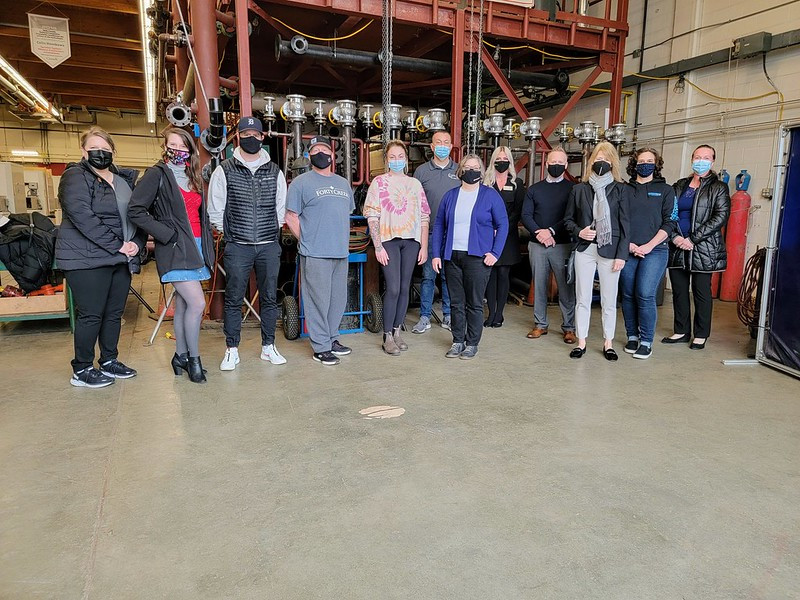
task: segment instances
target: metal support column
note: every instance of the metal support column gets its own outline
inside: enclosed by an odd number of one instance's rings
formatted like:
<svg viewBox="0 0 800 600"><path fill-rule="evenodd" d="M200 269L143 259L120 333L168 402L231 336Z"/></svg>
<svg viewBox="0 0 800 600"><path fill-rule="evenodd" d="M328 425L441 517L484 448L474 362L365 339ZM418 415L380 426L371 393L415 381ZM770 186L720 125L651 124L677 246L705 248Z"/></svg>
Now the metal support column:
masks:
<svg viewBox="0 0 800 600"><path fill-rule="evenodd" d="M453 33L452 74L451 78L452 84L452 90L450 120L450 125L453 148L458 150L461 146L464 76L464 61L466 21L464 8L455 11L455 21Z"/></svg>
<svg viewBox="0 0 800 600"><path fill-rule="evenodd" d="M235 12L237 55L238 59L240 116L252 116L251 75L250 50L248 14L248 0L235 0Z"/></svg>
<svg viewBox="0 0 800 600"><path fill-rule="evenodd" d="M526 108L515 92L512 86L501 69L497 64L485 45L481 46L481 59L489 72L503 92L518 114L524 120L531 116Z"/></svg>
<svg viewBox="0 0 800 600"><path fill-rule="evenodd" d="M175 90L179 91L183 90L185 83L190 63L188 53L186 46L178 46L176 43L174 52L176 58L175 67ZM188 5L186 0L173 0L172 11L172 21L175 25L180 23L180 14L178 10L178 4L180 4L180 9L185 18L188 18Z"/></svg>
<svg viewBox="0 0 800 600"><path fill-rule="evenodd" d="M195 94L197 98L197 118L201 130L208 129L210 122L208 103L209 98L219 98L218 46L216 22L216 0L193 0L191 8L191 18L192 34L194 42L193 47L196 62L195 69L195 78L199 80L195 87ZM201 147L201 162L205 163L210 157L205 149ZM203 89L208 97L203 97Z"/></svg>

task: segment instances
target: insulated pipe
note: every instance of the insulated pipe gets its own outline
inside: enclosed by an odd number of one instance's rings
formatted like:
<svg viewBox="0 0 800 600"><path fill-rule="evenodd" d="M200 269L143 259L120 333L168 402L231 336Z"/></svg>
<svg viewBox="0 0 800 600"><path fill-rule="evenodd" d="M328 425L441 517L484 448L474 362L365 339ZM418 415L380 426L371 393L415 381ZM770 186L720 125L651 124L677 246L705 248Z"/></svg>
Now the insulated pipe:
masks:
<svg viewBox="0 0 800 600"><path fill-rule="evenodd" d="M195 99L195 70L193 64L189 64L188 71L186 75L184 84L182 88L182 94L181 99L186 105L191 104Z"/></svg>
<svg viewBox="0 0 800 600"><path fill-rule="evenodd" d="M248 4L247 0L235 0L236 44L237 42L237 57L240 87L239 101L240 109L240 115L245 116L252 115L251 71L250 45L248 15Z"/></svg>
<svg viewBox="0 0 800 600"><path fill-rule="evenodd" d="M282 57L298 55L329 62L361 67L373 67L381 64L377 53L340 48L334 49L327 46L310 44L300 36L296 36L290 41L282 40L281 36L276 36L275 51L276 61ZM561 70L555 75L517 71L511 71L508 78L510 82L518 85L554 89L561 91L566 90L569 84L569 75ZM398 56L392 56L392 67L401 70L428 74L440 77L451 76L452 66L449 62Z"/></svg>
<svg viewBox="0 0 800 600"><path fill-rule="evenodd" d="M537 140L533 138L529 142L528 159L528 164L526 170L526 187L530 187L534 182Z"/></svg>
<svg viewBox="0 0 800 600"><path fill-rule="evenodd" d="M352 126L343 126L343 129L344 161L345 178L347 179L348 184L352 185L353 180L352 173Z"/></svg>
<svg viewBox="0 0 800 600"><path fill-rule="evenodd" d="M292 121L292 128L293 130L292 139L294 158L292 170L298 171L302 155L302 141L303 121Z"/></svg>
<svg viewBox="0 0 800 600"><path fill-rule="evenodd" d="M219 95L218 86L219 77L218 64L218 45L216 23L216 0L193 0L191 8L191 22L194 41L193 48L196 62L195 69L195 77L200 78L197 85L198 97L198 123L201 130L207 129L210 125L209 109L208 102ZM201 97L204 89L207 98Z"/></svg>
<svg viewBox="0 0 800 600"><path fill-rule="evenodd" d="M180 90L184 89L185 84L190 61L189 60L188 52L186 47L180 47L176 45L175 50L176 61L175 66L175 89ZM179 4L183 15L188 19L188 5L187 0L172 0L172 23L176 25L180 24L180 14L178 9Z"/></svg>

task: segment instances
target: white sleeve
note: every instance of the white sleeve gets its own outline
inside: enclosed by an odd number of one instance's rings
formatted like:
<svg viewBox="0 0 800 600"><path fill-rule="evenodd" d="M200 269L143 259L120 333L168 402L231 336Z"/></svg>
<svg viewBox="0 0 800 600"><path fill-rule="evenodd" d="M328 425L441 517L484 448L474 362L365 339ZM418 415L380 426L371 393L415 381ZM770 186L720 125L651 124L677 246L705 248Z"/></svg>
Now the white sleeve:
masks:
<svg viewBox="0 0 800 600"><path fill-rule="evenodd" d="M220 164L213 172L209 182L208 191L208 212L209 220L213 228L222 233L223 231L224 214L227 200L227 185L225 173Z"/></svg>
<svg viewBox="0 0 800 600"><path fill-rule="evenodd" d="M279 227L283 226L285 222L286 203L287 191L287 185L285 177L282 171L279 171L277 180L276 199L276 210Z"/></svg>

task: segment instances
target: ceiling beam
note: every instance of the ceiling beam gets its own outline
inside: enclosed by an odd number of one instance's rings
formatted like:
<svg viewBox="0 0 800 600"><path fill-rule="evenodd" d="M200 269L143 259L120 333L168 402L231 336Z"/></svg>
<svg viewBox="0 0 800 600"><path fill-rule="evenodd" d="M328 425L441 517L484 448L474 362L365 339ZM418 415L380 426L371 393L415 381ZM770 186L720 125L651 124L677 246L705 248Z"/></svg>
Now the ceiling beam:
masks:
<svg viewBox="0 0 800 600"><path fill-rule="evenodd" d="M138 14L138 3L134 0L80 0L80 7L84 9L131 14ZM47 0L47 2L40 3L74 8L76 4L75 0Z"/></svg>
<svg viewBox="0 0 800 600"><path fill-rule="evenodd" d="M394 54L398 56L405 56L415 58L420 58L446 43L451 41L453 37L437 32L428 30L424 30L400 47Z"/></svg>
<svg viewBox="0 0 800 600"><path fill-rule="evenodd" d="M142 100L116 100L110 99L107 101L89 96L64 96L62 99L62 106L85 106L89 108L105 109L105 108L128 109L132 109L142 113Z"/></svg>
<svg viewBox="0 0 800 600"><path fill-rule="evenodd" d="M74 31L71 26L70 31L70 40L73 47L77 45L83 45L93 47L114 48L124 50L141 54L141 43L137 40L131 40L100 35L89 35ZM29 31L26 23L25 25L19 24L14 25L6 24L0 26L0 36L9 38L29 40Z"/></svg>
<svg viewBox="0 0 800 600"><path fill-rule="evenodd" d="M78 83L65 83L58 84L57 93L62 95L79 96L96 96L102 98L113 98L143 101L145 92L142 86L138 89L123 87L108 86Z"/></svg>
<svg viewBox="0 0 800 600"><path fill-rule="evenodd" d="M79 67L60 66L54 69L42 63L22 63L15 61L11 63L27 80L38 82L65 82L70 83L79 82L95 84L127 87L140 89L143 85L140 75L134 76L116 71L105 71L94 69L86 69ZM55 86L43 85L45 91Z"/></svg>
<svg viewBox="0 0 800 600"><path fill-rule="evenodd" d="M132 54L122 50L107 48L100 52L96 49L91 49L84 46L72 46L72 56L61 64L68 66L91 69L96 69L139 73L143 72L141 52ZM17 43L11 44L12 39L0 37L0 52L7 60L42 64L41 59L32 53L29 46Z"/></svg>
<svg viewBox="0 0 800 600"><path fill-rule="evenodd" d="M93 10L81 8L81 4L73 3L73 7L61 11L69 18L70 28L80 32L129 39L133 41L139 41L139 23L138 14L134 15L117 12L100 12ZM14 0L14 10L6 11L2 18L5 23L23 25L27 27L28 21L27 12L36 11L37 7L44 4L38 0ZM50 10L48 14L56 11Z"/></svg>

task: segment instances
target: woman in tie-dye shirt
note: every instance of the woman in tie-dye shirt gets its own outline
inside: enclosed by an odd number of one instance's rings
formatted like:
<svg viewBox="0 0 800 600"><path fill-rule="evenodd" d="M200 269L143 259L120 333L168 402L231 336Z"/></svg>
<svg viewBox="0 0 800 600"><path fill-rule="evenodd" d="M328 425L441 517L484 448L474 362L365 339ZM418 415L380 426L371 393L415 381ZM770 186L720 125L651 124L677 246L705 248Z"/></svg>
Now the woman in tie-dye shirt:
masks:
<svg viewBox="0 0 800 600"><path fill-rule="evenodd" d="M367 218L377 260L382 265L386 287L383 303L383 351L390 355L397 356L408 347L399 334L408 307L410 283L415 265L426 263L430 210L421 183L416 179L407 175L408 165L406 145L401 141L393 140L386 146L385 155L387 172L376 177L370 185L362 214Z"/></svg>

